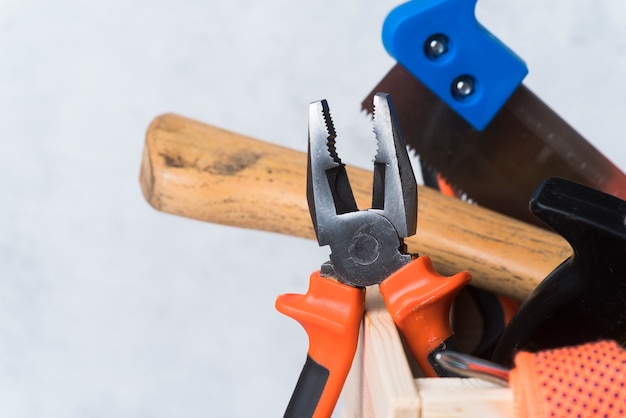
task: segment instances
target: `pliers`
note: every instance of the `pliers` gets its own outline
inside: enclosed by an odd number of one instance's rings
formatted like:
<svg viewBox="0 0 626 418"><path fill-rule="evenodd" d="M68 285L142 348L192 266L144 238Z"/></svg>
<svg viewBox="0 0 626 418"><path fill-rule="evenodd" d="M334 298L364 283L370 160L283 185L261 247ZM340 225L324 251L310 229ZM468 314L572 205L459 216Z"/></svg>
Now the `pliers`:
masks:
<svg viewBox="0 0 626 418"><path fill-rule="evenodd" d="M330 245L330 259L311 275L308 292L304 295L288 294L279 296L275 304L278 311L297 320L304 328L309 338L308 355L284 417L329 417L332 413L352 363L355 354L364 306L366 286L378 285L386 306L420 366L427 376L447 376L448 372L437 364L433 356L444 349L457 349L449 321L450 307L456 294L470 279L469 272L462 272L450 277L439 276L428 257L407 253L403 238L414 235L417 225L417 185L405 145L400 133L392 103L387 94L379 93L374 96L374 130L378 147L374 162L372 209L358 210L345 168L336 151L336 134L326 100L312 103L309 108L309 131L307 177L307 200L319 246Z"/></svg>

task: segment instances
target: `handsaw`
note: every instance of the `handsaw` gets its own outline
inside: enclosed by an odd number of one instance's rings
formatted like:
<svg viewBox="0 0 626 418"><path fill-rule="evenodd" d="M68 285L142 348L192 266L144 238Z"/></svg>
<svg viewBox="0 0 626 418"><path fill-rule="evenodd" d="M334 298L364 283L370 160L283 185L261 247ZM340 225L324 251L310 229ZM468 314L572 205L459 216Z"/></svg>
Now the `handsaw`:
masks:
<svg viewBox="0 0 626 418"><path fill-rule="evenodd" d="M456 190L458 195L464 195L480 205L527 222L539 224L528 210L528 202L535 188L548 177L561 177L584 184L621 198L626 198L626 175L520 82L526 74L524 63L475 20L474 13L475 0L414 0L400 6L390 13L383 28L383 41L388 51L398 62L362 103L362 108L370 113L373 93L383 91L390 94L394 101L400 125L406 142L419 155L421 163L441 174ZM464 98L454 93L455 88L468 95Z"/></svg>

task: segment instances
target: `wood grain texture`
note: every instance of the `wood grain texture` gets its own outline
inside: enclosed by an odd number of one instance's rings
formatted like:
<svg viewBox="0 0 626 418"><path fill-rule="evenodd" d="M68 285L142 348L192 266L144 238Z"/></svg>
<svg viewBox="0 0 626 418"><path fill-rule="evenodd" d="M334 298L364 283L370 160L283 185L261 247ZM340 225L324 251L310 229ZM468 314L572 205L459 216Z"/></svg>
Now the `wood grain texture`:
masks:
<svg viewBox="0 0 626 418"><path fill-rule="evenodd" d="M511 389L476 378L418 378L415 382L422 406L421 413L421 418L467 418L471 417L484 418L509 418L515 416L514 401L514 395Z"/></svg>
<svg viewBox="0 0 626 418"><path fill-rule="evenodd" d="M303 153L234 133L173 114L165 114L154 119L147 132L140 177L143 192L148 202L160 211L209 222L275 232L315 239L306 199L306 157ZM437 270L443 275L451 275L461 270L471 271L474 285L520 299L525 298L540 281L571 253L570 247L560 236L444 195L424 187L419 187L418 233L406 240L410 251L430 256ZM354 193L360 208L366 208L370 205L372 176L369 171L347 166Z"/></svg>
<svg viewBox="0 0 626 418"><path fill-rule="evenodd" d="M513 393L510 389L480 379L448 378L414 378L396 327L376 287L367 288L366 306L361 337L350 375L344 387L344 409L341 414L343 418L369 417L374 418L428 418L459 417L501 418L514 416L514 400Z"/></svg>
<svg viewBox="0 0 626 418"><path fill-rule="evenodd" d="M362 376L361 416L366 417L411 418L419 416L421 405L408 362L396 327L379 294L375 285L367 289L366 298L366 313L363 319Z"/></svg>

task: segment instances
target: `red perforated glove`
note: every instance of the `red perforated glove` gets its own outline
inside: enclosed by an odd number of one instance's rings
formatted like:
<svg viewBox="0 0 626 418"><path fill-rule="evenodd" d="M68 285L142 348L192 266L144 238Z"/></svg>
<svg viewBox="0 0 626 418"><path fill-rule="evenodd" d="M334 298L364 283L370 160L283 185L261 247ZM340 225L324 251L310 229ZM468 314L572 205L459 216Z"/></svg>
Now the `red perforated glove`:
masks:
<svg viewBox="0 0 626 418"><path fill-rule="evenodd" d="M521 352L515 356L515 367L511 372L509 383L514 392L517 417L539 418L544 417L609 417L626 416L626 351L613 341L601 341L577 346L543 351L537 353Z"/></svg>

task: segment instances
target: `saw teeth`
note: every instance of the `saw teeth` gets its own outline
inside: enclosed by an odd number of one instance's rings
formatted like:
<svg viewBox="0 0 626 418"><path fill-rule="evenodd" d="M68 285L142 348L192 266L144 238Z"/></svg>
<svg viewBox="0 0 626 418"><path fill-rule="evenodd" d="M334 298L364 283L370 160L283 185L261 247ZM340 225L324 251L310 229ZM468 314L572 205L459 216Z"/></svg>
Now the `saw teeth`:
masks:
<svg viewBox="0 0 626 418"><path fill-rule="evenodd" d="M442 177L452 188L454 192L456 197L465 202L469 204L477 205L477 202L474 200L465 192L458 186L454 184L449 182L445 177Z"/></svg>
<svg viewBox="0 0 626 418"><path fill-rule="evenodd" d="M410 147L408 147L409 153L415 155L418 159L421 166L426 168L426 169L436 173L445 181L448 183L454 192L455 197L469 204L477 205L477 202L473 199L465 192L458 186L448 180L448 178L446 177L430 164L425 161Z"/></svg>
<svg viewBox="0 0 626 418"><path fill-rule="evenodd" d="M470 204L477 205L477 202L476 202L472 199L465 193L463 193L460 195L460 199L465 202Z"/></svg>
<svg viewBox="0 0 626 418"><path fill-rule="evenodd" d="M419 184L423 185L424 183L421 166L422 166L422 162L414 149L407 145L406 147L409 158L416 180Z"/></svg>

